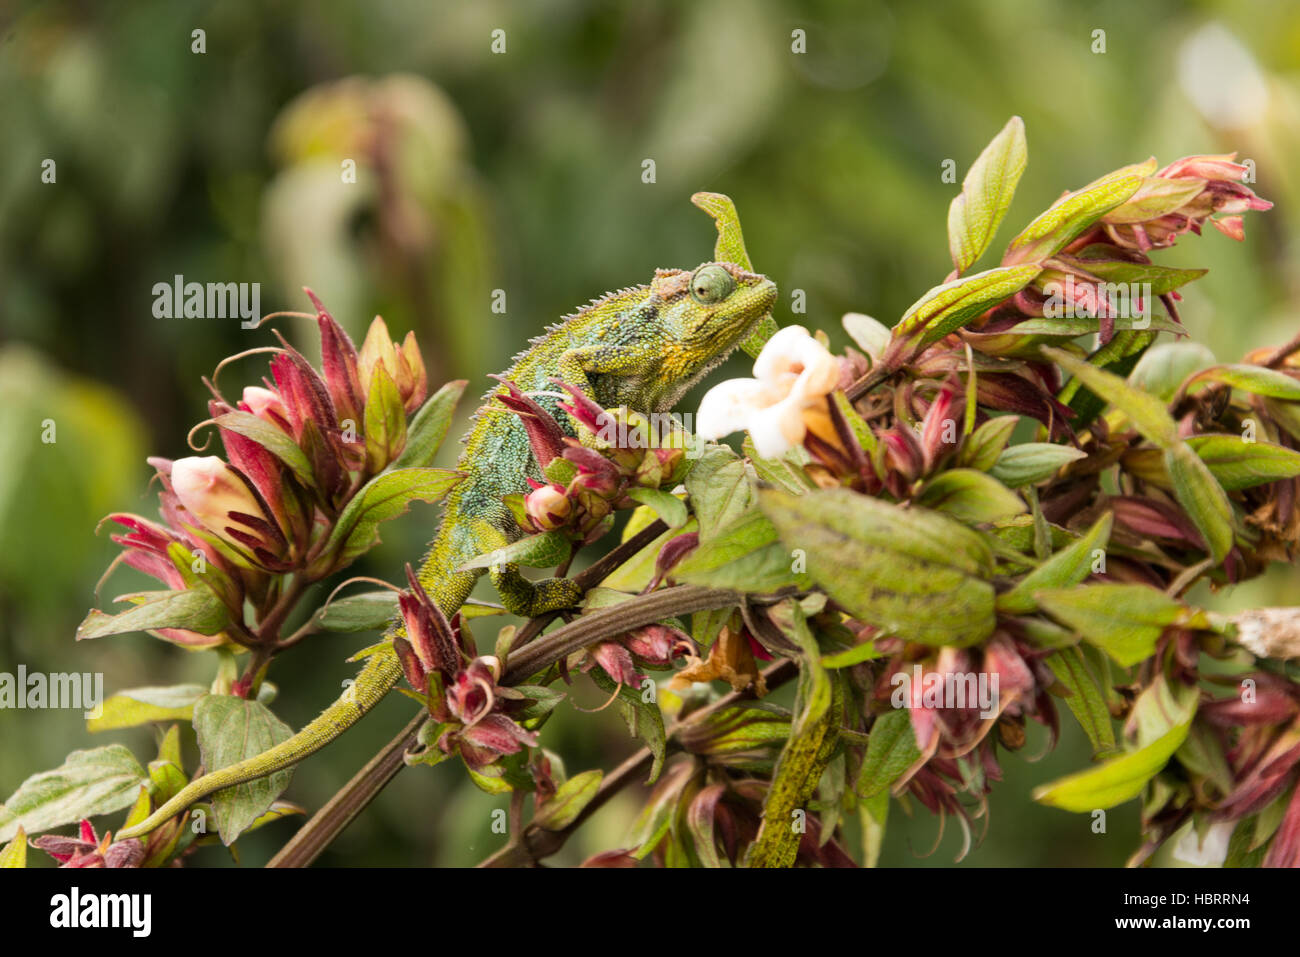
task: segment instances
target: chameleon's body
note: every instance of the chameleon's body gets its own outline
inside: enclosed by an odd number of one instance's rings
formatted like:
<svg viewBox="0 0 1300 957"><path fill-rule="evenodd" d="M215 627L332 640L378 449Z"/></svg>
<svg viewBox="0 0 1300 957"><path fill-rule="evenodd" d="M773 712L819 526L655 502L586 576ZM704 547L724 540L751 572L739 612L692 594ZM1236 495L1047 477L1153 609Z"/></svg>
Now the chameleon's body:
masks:
<svg viewBox="0 0 1300 957"><path fill-rule="evenodd" d="M748 271L742 244L738 256L745 264L706 263L694 271L658 270L652 284L625 289L594 301L538 337L501 378L512 381L554 415L568 434L577 435L572 421L559 409L554 378L579 387L604 408L623 405L641 412L663 412L762 323L767 322L777 294L774 282ZM467 599L482 569L460 571L461 565L518 537L522 533L502 499L508 494L527 491L526 476L540 477L521 420L488 394L469 434L457 467L466 476L449 494L438 531L417 574L422 585L449 619ZM290 767L336 738L378 703L398 682L402 670L390 642L371 656L351 687L303 730L265 753L197 778L140 824L118 833L119 840L146 833L210 793ZM572 581L561 578L530 582L511 564L493 566L489 571L507 609L524 618L570 606L581 600ZM399 623L388 634L401 634Z"/></svg>

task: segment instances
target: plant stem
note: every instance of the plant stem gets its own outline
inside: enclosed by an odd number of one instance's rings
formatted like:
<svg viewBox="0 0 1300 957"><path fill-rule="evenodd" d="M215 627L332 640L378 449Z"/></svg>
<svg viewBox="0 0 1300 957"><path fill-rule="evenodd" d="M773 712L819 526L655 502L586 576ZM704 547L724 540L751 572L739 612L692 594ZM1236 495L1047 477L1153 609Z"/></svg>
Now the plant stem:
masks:
<svg viewBox="0 0 1300 957"><path fill-rule="evenodd" d="M416 744L416 735L428 714L421 710L395 738L378 753L303 826L267 864L267 868L297 868L309 866L338 834L362 811L379 792L380 788L361 787L373 776L385 783L404 765L404 753Z"/></svg>

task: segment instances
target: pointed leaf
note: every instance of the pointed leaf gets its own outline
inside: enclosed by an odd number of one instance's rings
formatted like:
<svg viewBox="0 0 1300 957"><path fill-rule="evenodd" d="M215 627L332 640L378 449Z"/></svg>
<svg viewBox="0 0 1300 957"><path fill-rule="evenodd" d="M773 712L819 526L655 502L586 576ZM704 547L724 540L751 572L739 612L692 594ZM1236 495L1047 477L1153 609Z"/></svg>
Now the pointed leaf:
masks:
<svg viewBox="0 0 1300 957"><path fill-rule="evenodd" d="M335 568L342 567L370 549L379 540L378 525L404 514L413 501L431 503L441 500L463 477L462 473L436 468L404 468L384 472L367 483L347 505L338 519L323 552L326 556L335 556Z"/></svg>
<svg viewBox="0 0 1300 957"><path fill-rule="evenodd" d="M0 842L6 842L15 836L20 827L29 835L129 807L135 802L140 785L147 783L149 777L129 749L119 743L93 749L72 751L59 768L35 774L25 780L0 808Z"/></svg>
<svg viewBox="0 0 1300 957"><path fill-rule="evenodd" d="M78 627L75 637L78 641L131 632L164 629L183 629L205 635L216 635L229 624L229 614L224 604L210 591L205 589L200 591L161 591L140 593L129 597L139 602L132 608L114 616L93 609Z"/></svg>
<svg viewBox="0 0 1300 957"><path fill-rule="evenodd" d="M293 730L260 703L226 695L207 695L196 704L192 721L207 774L263 753L291 737ZM211 797L212 810L222 842L228 846L268 810L289 784L294 769L286 769L215 792Z"/></svg>
<svg viewBox="0 0 1300 957"><path fill-rule="evenodd" d="M1009 264L1040 261L1058 252L1104 215L1127 201L1156 169L1155 159L1125 167L1104 176L1078 191L1066 194L1031 222L1009 245L1004 261Z"/></svg>
<svg viewBox="0 0 1300 957"><path fill-rule="evenodd" d="M977 524L993 522L1023 513L1027 510L1026 504L997 477L975 469L953 468L941 472L928 482L918 500L923 505L951 515L969 524Z"/></svg>
<svg viewBox="0 0 1300 957"><path fill-rule="evenodd" d="M984 639L994 630L993 587L976 574L987 573L992 557L981 536L951 518L921 508L905 509L844 490L820 490L795 497L773 489L760 492L761 507L777 530L783 544L806 554L808 574L853 615L901 638L939 645L967 645Z"/></svg>
<svg viewBox="0 0 1300 957"><path fill-rule="evenodd" d="M455 410L467 384L467 380L456 380L445 384L421 406L410 423L405 447L394 464L394 468L427 467L431 465L449 429Z"/></svg>
<svg viewBox="0 0 1300 957"><path fill-rule="evenodd" d="M568 779L558 788L553 796L544 803L534 816L533 821L538 827L548 830L557 831L562 830L574 821L578 815L598 792L604 773L597 769L583 772Z"/></svg>
<svg viewBox="0 0 1300 957"><path fill-rule="evenodd" d="M125 727L132 727L151 722L177 720L189 721L195 704L208 690L207 686L196 684L184 684L167 687L143 687L119 692L103 702L101 716L87 719L87 729L93 733Z"/></svg>
<svg viewBox="0 0 1300 957"><path fill-rule="evenodd" d="M1105 550L1113 525L1113 515L1108 512L1098 519L1084 535L1052 556L1023 578L1015 587L999 596L997 602L998 611L1015 614L1026 614L1036 610L1037 604L1034 595L1041 590L1067 588L1082 583L1091 572L1098 548Z"/></svg>
<svg viewBox="0 0 1300 957"><path fill-rule="evenodd" d="M1131 666L1151 657L1163 629L1184 619L1186 610L1182 603L1147 585L1107 582L1066 589L1039 590L1034 596L1039 606L1064 623L1081 633L1085 640L1102 649L1121 666Z"/></svg>
<svg viewBox="0 0 1300 957"><path fill-rule="evenodd" d="M985 250L1006 214L1027 161L1027 149L1023 122L1019 116L1013 116L975 161L964 180L962 191L951 203L948 218L949 247L957 273L963 272L978 259Z"/></svg>

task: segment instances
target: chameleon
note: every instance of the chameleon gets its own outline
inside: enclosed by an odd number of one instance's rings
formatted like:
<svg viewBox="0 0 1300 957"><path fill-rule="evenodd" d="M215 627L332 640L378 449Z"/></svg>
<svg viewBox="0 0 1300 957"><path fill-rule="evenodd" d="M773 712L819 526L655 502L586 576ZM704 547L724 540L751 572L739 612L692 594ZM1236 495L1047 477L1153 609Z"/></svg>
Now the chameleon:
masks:
<svg viewBox="0 0 1300 957"><path fill-rule="evenodd" d="M421 585L449 620L461 607L485 569L462 566L524 534L503 500L509 494L527 491L526 476L540 477L523 424L511 410L491 399L514 383L554 416L568 435L578 437L577 425L560 406L553 379L578 387L604 408L623 406L642 412L667 412L689 389L740 345L753 354L777 327L770 314L777 297L776 283L752 271L731 200L721 194L699 193L691 199L715 218L719 235L714 260L692 270L658 269L650 283L621 289L594 300L552 326L517 356L477 413L456 467L464 476L446 498L440 524L416 575ZM292 766L334 740L372 709L398 683L402 670L391 640L386 640L372 653L350 687L302 730L266 752L198 777L141 822L118 833L118 841L144 835L209 794ZM578 605L582 597L575 582L564 577L530 582L514 563L502 562L487 569L507 611L523 618ZM404 634L400 618L387 629L385 639Z"/></svg>

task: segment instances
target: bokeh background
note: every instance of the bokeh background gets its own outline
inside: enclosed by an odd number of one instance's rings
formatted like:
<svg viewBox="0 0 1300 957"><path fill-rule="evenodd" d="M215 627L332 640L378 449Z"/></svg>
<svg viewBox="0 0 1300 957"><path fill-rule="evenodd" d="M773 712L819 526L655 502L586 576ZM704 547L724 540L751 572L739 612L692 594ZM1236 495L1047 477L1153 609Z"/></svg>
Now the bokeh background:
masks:
<svg viewBox="0 0 1300 957"><path fill-rule="evenodd" d="M1129 161L1234 150L1257 165L1256 190L1278 206L1249 220L1243 245L1212 232L1159 257L1164 264L1212 267L1186 294L1184 322L1225 361L1296 333L1300 298L1300 5L1274 0L1219 2L781 2L774 0L617 4L592 0L212 3L163 0L0 6L0 671L103 671L107 690L212 679L214 661L137 634L76 645L71 637L116 549L95 525L111 509L154 513L145 455L184 456L188 428L206 415L202 378L225 356L274 341L234 320L154 318L155 282L260 282L263 312L308 307L300 287L310 285L356 338L378 312L398 337L416 329L434 381L468 377L474 395L542 325L608 289L646 281L656 266L690 267L711 257L714 227L687 199L697 189L724 191L736 199L754 264L782 285L778 319L827 329L838 344L843 312L864 311L889 323L947 272L946 207L959 186L942 181L944 160L955 160L958 177L1012 113L1026 120L1030 160L1001 242L1059 194ZM331 864L473 864L500 845L489 824L501 800L477 792L455 765L407 770L321 861ZM1118 865L1137 844L1134 803L1112 812L1106 834L1093 833L1090 820L1032 804L1031 786L1086 764L1087 746L1065 712L1063 746L1037 763L1008 757L984 841L965 861L985 865ZM151 729L88 736L78 712L0 712L0 796L74 749L119 740L152 759ZM276 662L277 713L297 728L334 697L366 635L315 637ZM299 770L287 796L315 808L405 721L408 702L393 700ZM572 770L611 766L634 747L613 709L595 717L563 713L546 734ZM883 864L949 866L961 843L955 826L943 833L926 813L909 819L894 809ZM418 506L355 571L395 580L429 537L435 511ZM631 791L600 812L556 861L569 864L621 842L641 796ZM1266 580L1200 599L1219 607L1298 602L1300 575L1283 568ZM239 842L243 866L262 863L291 831L278 823ZM224 370L223 385L255 384L265 372L264 355ZM313 324L282 318L276 326L315 355ZM102 589L103 602L140 584L121 570ZM217 846L200 852L209 867L234 862ZM791 290L806 291L807 314L790 315ZM581 682L574 696L589 707L601 696ZM56 420L57 442L41 443L41 422ZM495 289L506 291L506 313L490 310ZM793 30L805 30L806 52L792 52ZM44 160L55 160L55 182L42 182ZM644 160L655 160L655 183L643 182ZM344 161L356 161L356 183L344 182ZM493 52L493 30L504 30L504 52Z"/></svg>

